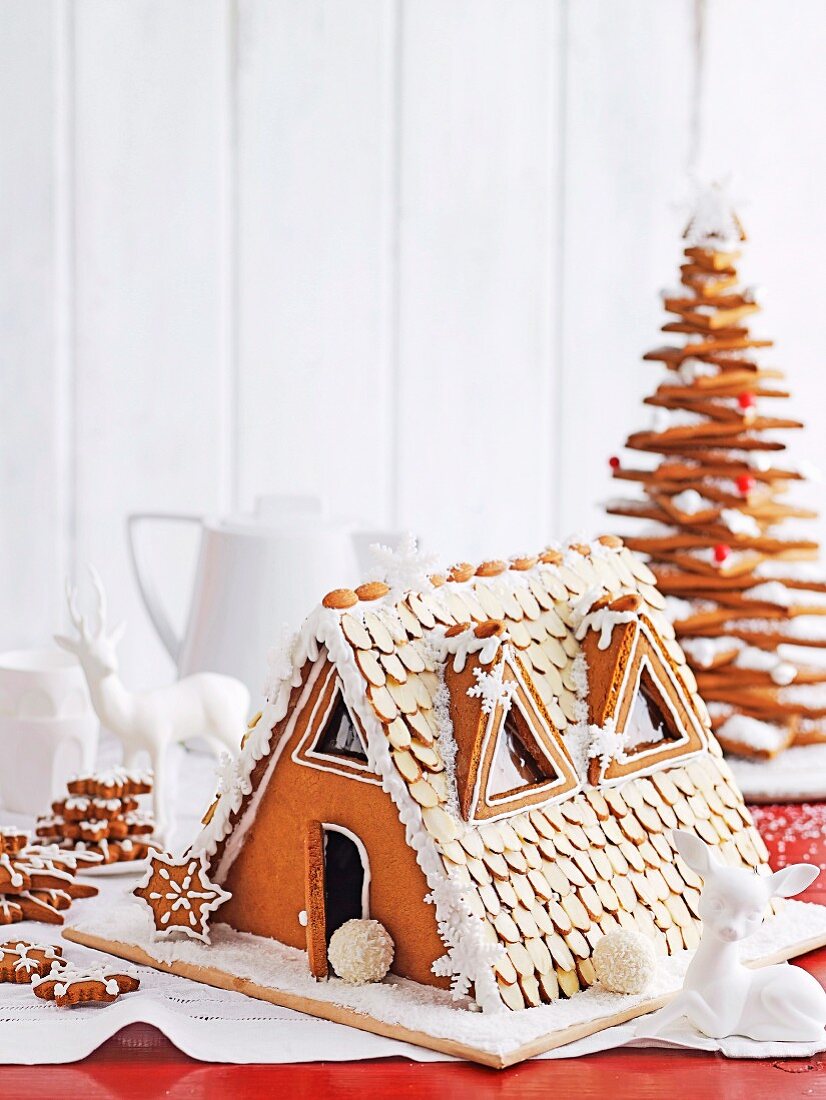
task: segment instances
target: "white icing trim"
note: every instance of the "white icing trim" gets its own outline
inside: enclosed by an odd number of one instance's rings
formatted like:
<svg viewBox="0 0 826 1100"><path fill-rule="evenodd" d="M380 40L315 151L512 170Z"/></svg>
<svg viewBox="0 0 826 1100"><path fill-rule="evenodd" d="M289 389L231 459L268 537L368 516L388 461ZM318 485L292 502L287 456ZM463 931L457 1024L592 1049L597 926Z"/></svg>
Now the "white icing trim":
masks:
<svg viewBox="0 0 826 1100"><path fill-rule="evenodd" d="M639 622L638 613L633 611L625 611L621 612L610 610L607 606L592 610L592 605L599 599L606 595L604 588L601 586L588 589L572 607L572 622L575 628L575 638L581 643L589 629L599 632L598 648L605 651L610 645L614 627L618 625Z"/></svg>
<svg viewBox="0 0 826 1100"><path fill-rule="evenodd" d="M484 638L478 638L474 632L474 624L470 624L465 631L448 637L443 633L435 635L444 654L454 656L453 668L456 673L462 672L470 655L478 653L481 665L487 665L493 662L501 647L507 639L507 634L494 635Z"/></svg>
<svg viewBox="0 0 826 1100"><path fill-rule="evenodd" d="M261 780L248 802L242 815L229 833L229 812L226 813L223 836L230 835L215 872L215 881L223 883L230 868L242 846L247 831L255 816L259 802L272 777L276 765L284 748L292 734L299 716L302 711L325 662L325 657L319 656L312 668L305 684L304 688L281 738L270 754L267 767ZM247 774L249 776L257 760L253 759ZM259 725L267 719L267 709L259 721ZM270 728L270 736L274 725L281 719L276 719ZM197 840L192 849L196 851L199 845ZM220 801L215 815L221 806ZM214 845L210 854L214 854Z"/></svg>
<svg viewBox="0 0 826 1100"><path fill-rule="evenodd" d="M322 830L337 832L349 838L356 846L361 860L363 873L362 892L362 920L370 917L370 893L371 875L369 858L366 847L359 836L346 827L338 824L322 822ZM325 838L324 854L325 866L325 880L326 878L326 836Z"/></svg>
<svg viewBox="0 0 826 1100"><path fill-rule="evenodd" d="M321 717L317 717L318 708L332 678L338 676L332 664L320 691L318 699L308 722L306 732L291 754L291 760L299 765L333 775L346 777L358 782L381 786L381 780L370 767L344 755L340 757L316 752L306 747L309 741L315 743L323 730L339 698L343 698L339 685L333 690L327 707ZM362 747L366 750L359 725L350 713L350 718Z"/></svg>

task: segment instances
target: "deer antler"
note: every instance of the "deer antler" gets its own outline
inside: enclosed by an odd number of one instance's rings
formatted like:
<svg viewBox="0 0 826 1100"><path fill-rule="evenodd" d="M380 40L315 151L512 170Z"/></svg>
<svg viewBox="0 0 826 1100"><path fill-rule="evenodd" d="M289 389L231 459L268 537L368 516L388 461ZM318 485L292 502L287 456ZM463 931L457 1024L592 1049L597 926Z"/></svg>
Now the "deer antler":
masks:
<svg viewBox="0 0 826 1100"><path fill-rule="evenodd" d="M103 635L105 631L107 618L107 598L101 577L93 565L89 564L87 567L94 587L97 599L98 633L99 637Z"/></svg>
<svg viewBox="0 0 826 1100"><path fill-rule="evenodd" d="M78 631L82 640L85 642L89 640L89 635L86 623L85 617L79 613L77 606L77 589L72 586L67 577L65 588L68 607L71 620L74 626Z"/></svg>

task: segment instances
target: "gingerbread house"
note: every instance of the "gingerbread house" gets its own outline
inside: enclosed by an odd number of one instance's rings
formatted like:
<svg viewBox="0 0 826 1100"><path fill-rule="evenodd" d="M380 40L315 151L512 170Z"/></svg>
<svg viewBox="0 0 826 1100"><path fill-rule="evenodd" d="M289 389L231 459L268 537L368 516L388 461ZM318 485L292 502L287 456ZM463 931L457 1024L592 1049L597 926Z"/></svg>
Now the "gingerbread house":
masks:
<svg viewBox="0 0 826 1100"><path fill-rule="evenodd" d="M328 974L327 944L332 933L348 918L369 916L382 922L395 941L395 974L474 998L484 1010L519 1009L575 994L595 980L591 956L598 939L612 928L635 928L651 937L662 954L696 946L699 880L673 849L671 828L692 829L731 863L763 870L767 853L710 731L710 721L648 568L613 536L588 544L569 543L534 557L456 566L445 576L428 575L414 553L387 568L386 580L328 594L297 634L274 652L267 703L246 734L240 762L228 764L193 850L207 852L213 878L233 895L215 917L235 928L306 950L310 971L320 980Z"/></svg>

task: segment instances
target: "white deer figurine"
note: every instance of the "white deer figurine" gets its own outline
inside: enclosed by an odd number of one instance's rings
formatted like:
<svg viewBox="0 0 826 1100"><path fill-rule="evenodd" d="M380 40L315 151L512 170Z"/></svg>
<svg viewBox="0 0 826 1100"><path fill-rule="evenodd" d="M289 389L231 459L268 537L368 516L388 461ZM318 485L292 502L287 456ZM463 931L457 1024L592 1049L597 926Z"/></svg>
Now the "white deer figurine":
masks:
<svg viewBox="0 0 826 1100"><path fill-rule="evenodd" d="M97 630L89 630L85 617L77 611L77 591L67 583L67 599L71 620L78 633L76 639L56 634L55 640L59 646L77 655L84 671L94 708L102 724L119 737L123 744L124 764L131 768L141 750L148 753L154 775L153 802L158 834L163 835L166 825L167 791L167 751L170 745L202 736L216 753L227 751L234 757L238 755L249 709L249 691L240 681L218 673L196 673L170 685L141 693L130 692L119 677L116 649L125 629L123 622L107 634L107 600L101 579L94 568L88 567L97 597Z"/></svg>
<svg viewBox="0 0 826 1100"><path fill-rule="evenodd" d="M698 912L703 924L702 937L686 973L682 991L666 1007L640 1023L639 1033L651 1036L660 1033L671 1023L684 1017L703 1034L717 1038L738 1035L761 1041L813 1042L823 1040L826 1021L826 993L815 978L800 968L784 964L752 969L741 963L739 944L759 928L771 897L793 897L811 884L820 872L816 866L799 863L764 876L745 869L724 866L713 857L711 849L698 836L678 829L672 833L678 850L688 866L704 879Z"/></svg>

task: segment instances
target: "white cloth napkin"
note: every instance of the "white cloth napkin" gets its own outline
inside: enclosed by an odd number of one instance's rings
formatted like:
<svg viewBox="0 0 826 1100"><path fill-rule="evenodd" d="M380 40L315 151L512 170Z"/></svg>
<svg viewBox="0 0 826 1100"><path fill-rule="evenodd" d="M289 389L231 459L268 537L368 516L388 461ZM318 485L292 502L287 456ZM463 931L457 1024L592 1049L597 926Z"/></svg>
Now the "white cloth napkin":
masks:
<svg viewBox="0 0 826 1100"><path fill-rule="evenodd" d="M29 987L0 983L0 1064L37 1064L64 1063L81 1060L125 1026L136 1021L154 1025L183 1053L204 1061L235 1063L291 1063L317 1061L344 1061L403 1056L419 1062L450 1060L446 1055L318 1019L231 992L208 987L186 979L130 964L141 980L141 988L110 1005L63 1009L36 998ZM546 1059L571 1058L624 1045L671 1047L719 1051L730 1057L786 1058L810 1055L826 1048L826 1043L804 1046L797 1044L762 1044L739 1038L713 1041L682 1024L662 1038L650 1039L638 1036L639 1021L606 1030L541 1056ZM0 942L18 939L38 943L62 943L65 957L77 963L92 960L120 965L117 960L61 939L59 927L28 922L0 928ZM178 805L196 813L212 791L212 761L206 756L188 755L179 786ZM101 892L96 899L75 902L67 915L69 921L91 917L94 907L108 905L118 895L134 887L136 876L93 879ZM181 816L173 842L185 843L195 830L196 818ZM30 827L32 822L0 812L0 823Z"/></svg>

